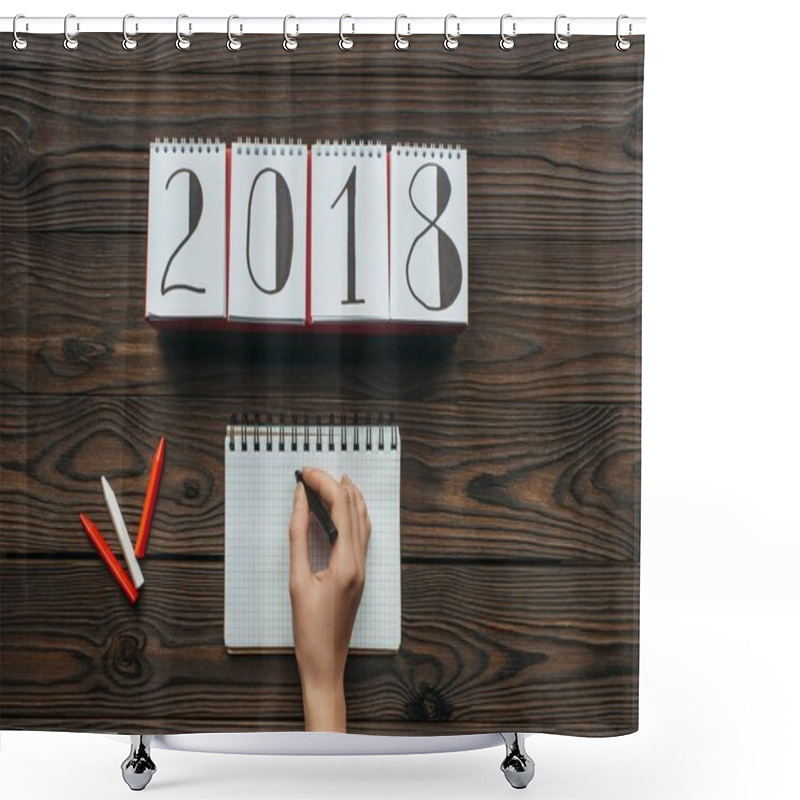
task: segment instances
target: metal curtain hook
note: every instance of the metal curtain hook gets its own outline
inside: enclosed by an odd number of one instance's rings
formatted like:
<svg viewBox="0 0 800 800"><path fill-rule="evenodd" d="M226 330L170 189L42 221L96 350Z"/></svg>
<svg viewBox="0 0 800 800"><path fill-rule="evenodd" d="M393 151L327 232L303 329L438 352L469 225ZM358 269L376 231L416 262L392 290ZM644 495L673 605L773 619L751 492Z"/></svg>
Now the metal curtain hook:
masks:
<svg viewBox="0 0 800 800"><path fill-rule="evenodd" d="M68 50L73 50L77 48L79 44L77 38L70 35L68 30L69 20L76 18L76 14L66 14L64 22L64 47ZM76 23L76 32L79 31L79 23Z"/></svg>
<svg viewBox="0 0 800 800"><path fill-rule="evenodd" d="M459 45L458 37L460 36L460 22L455 14L449 14L445 17L444 24L444 47L449 50L455 50ZM448 27L450 19L456 19L456 31L455 35L449 33Z"/></svg>
<svg viewBox="0 0 800 800"><path fill-rule="evenodd" d="M176 47L181 50L185 50L189 48L191 44L190 40L182 34L180 28L182 19L188 19L188 14L179 14L176 19ZM189 35L191 35L192 26L190 21L189 26Z"/></svg>
<svg viewBox="0 0 800 800"><path fill-rule="evenodd" d="M122 27L122 33L123 37L122 42L122 47L129 51L135 49L138 44L137 40L129 35L127 32L127 23L129 19L135 19L134 15L130 14L126 14L123 18ZM138 30L138 23L135 23L135 30Z"/></svg>
<svg viewBox="0 0 800 800"><path fill-rule="evenodd" d="M346 19L353 19L349 14L345 14L340 17L339 24L339 33L340 37L339 44L340 49L345 50L351 49L354 45L354 40L344 35L343 30L343 24ZM352 23L352 32L355 32L355 24Z"/></svg>
<svg viewBox="0 0 800 800"><path fill-rule="evenodd" d="M240 39L232 35L231 28L231 24L233 20L239 19L239 17L235 15L231 15L228 19L227 26L227 37L228 35L227 47L231 52L237 51L242 48L242 43ZM240 33L242 29L240 25Z"/></svg>
<svg viewBox="0 0 800 800"><path fill-rule="evenodd" d="M298 47L298 43L297 39L289 35L288 30L288 24L290 20L295 20L296 18L291 15L287 15L284 19L283 31L284 35L284 39L283 46L286 51L293 51ZM299 24L296 28L297 33L299 33Z"/></svg>
<svg viewBox="0 0 800 800"><path fill-rule="evenodd" d="M505 33L505 21L512 18L512 14L503 14L500 20L500 41L499 45L501 49L506 50L514 49L515 43L514 36L516 36L516 22L512 20L512 32L510 35Z"/></svg>
<svg viewBox="0 0 800 800"><path fill-rule="evenodd" d="M408 38L411 34L410 23L407 23L408 32L407 32L406 36L401 36L399 32L399 23L401 19L408 19L406 15L402 14L396 17L395 22L395 41L394 45L397 50L405 50L410 46L410 42Z"/></svg>
<svg viewBox="0 0 800 800"><path fill-rule="evenodd" d="M17 26L18 20L27 18L23 15L19 14L13 18L13 24L12 28L13 34L13 41L12 43L15 50L24 50L28 45L28 41L20 36L17 30ZM28 26L25 22L25 29L28 30Z"/></svg>
<svg viewBox="0 0 800 800"><path fill-rule="evenodd" d="M620 15L617 19L616 29L617 39L615 46L620 51L626 51L631 47L631 43L629 39L623 37L620 32L620 24L622 20L630 18L626 15ZM629 21L628 28L628 35L631 35L632 31L632 25Z"/></svg>
<svg viewBox="0 0 800 800"><path fill-rule="evenodd" d="M555 17L554 30L555 39L554 44L555 49L559 50L563 50L567 49L569 45L569 41L559 33L559 21L568 17L564 14L560 14ZM571 25L567 21L567 38L571 35L570 29Z"/></svg>

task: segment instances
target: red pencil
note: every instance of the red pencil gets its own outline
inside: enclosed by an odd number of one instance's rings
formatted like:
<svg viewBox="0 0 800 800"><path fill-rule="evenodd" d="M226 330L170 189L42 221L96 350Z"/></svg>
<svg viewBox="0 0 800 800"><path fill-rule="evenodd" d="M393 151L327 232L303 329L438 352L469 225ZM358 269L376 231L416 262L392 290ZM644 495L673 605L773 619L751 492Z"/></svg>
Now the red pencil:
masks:
<svg viewBox="0 0 800 800"><path fill-rule="evenodd" d="M162 436L152 461L150 474L136 541L135 550L136 557L140 559L144 557L150 530L151 523L157 498L159 486L164 464L165 438Z"/></svg>
<svg viewBox="0 0 800 800"><path fill-rule="evenodd" d="M90 540L129 600L132 604L136 603L138 596L138 591L109 547L102 535L89 517L81 512L80 520Z"/></svg>

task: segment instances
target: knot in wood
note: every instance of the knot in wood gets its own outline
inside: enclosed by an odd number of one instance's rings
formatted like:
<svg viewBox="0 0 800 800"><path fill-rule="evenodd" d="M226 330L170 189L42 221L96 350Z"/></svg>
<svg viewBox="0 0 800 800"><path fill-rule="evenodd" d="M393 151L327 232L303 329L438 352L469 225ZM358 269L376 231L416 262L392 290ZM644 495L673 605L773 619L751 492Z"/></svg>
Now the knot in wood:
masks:
<svg viewBox="0 0 800 800"><path fill-rule="evenodd" d="M118 634L113 638L104 658L107 674L115 683L130 686L146 683L152 672L150 665L145 656L147 637L142 631L128 631Z"/></svg>
<svg viewBox="0 0 800 800"><path fill-rule="evenodd" d="M423 683L410 699L407 705L407 715L409 720L425 722L445 721L450 719L452 712L452 706L438 690Z"/></svg>

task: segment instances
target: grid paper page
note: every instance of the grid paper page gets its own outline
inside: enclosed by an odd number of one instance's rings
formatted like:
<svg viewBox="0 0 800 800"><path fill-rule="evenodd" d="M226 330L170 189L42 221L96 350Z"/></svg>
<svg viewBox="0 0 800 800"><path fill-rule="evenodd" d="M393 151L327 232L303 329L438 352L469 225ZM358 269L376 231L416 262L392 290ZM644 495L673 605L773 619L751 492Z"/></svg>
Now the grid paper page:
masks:
<svg viewBox="0 0 800 800"><path fill-rule="evenodd" d="M396 430L396 449L392 449L391 427L370 426L372 450L366 450L368 426L348 426L344 429L347 449L342 448L342 427L283 426L284 451L280 450L281 426L258 427L260 450L255 451L255 426L235 427L235 450L230 449L230 429L225 438L225 644L228 649L294 649L289 588L289 526L296 483L294 471L305 465L322 468L339 480L345 471L364 494L372 525L365 569L365 584L350 643L350 650L397 651L401 638L400 543L400 440ZM313 571L325 568L331 547L313 515L309 537L309 555ZM245 430L247 449L242 448L241 431ZM360 450L353 450L357 430ZM272 451L266 447L271 436ZM304 449L307 434L309 447ZM378 449L382 437L384 448Z"/></svg>

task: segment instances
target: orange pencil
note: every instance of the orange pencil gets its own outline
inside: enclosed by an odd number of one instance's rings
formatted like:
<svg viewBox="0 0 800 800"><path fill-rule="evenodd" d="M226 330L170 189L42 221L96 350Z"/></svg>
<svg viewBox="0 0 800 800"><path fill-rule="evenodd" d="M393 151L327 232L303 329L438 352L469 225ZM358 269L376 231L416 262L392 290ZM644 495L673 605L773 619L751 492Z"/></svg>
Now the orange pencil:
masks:
<svg viewBox="0 0 800 800"><path fill-rule="evenodd" d="M129 600L132 604L136 603L138 596L138 591L109 547L102 535L89 517L81 512L80 520L90 540Z"/></svg>
<svg viewBox="0 0 800 800"><path fill-rule="evenodd" d="M164 463L165 438L162 436L153 458L142 514L139 526L135 548L135 556L140 559L144 557L148 539Z"/></svg>

